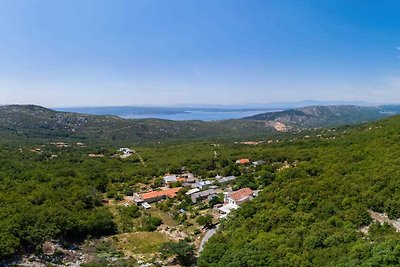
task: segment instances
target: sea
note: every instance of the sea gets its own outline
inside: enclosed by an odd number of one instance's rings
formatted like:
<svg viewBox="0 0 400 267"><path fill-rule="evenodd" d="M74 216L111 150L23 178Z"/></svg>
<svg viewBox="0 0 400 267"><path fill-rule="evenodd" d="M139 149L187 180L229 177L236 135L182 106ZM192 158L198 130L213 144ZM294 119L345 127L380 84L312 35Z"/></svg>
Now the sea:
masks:
<svg viewBox="0 0 400 267"><path fill-rule="evenodd" d="M70 108L55 108L55 110L69 112L98 115L112 115L121 117L127 119L151 119L149 118L159 119L181 121L190 120L213 121L235 119L247 117L262 113L280 111L276 109L258 108L195 108L173 107L80 107L74 108L68 107Z"/></svg>

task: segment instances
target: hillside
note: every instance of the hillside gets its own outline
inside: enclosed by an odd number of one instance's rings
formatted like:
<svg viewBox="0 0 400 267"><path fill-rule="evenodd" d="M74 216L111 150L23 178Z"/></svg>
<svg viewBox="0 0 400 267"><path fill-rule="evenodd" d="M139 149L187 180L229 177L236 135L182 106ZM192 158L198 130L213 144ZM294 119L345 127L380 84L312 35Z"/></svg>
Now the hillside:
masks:
<svg viewBox="0 0 400 267"><path fill-rule="evenodd" d="M351 106L322 106L308 107L279 112L266 113L243 119L208 122L200 121L174 121L155 119L143 119L135 120L123 119L116 116L107 116L91 115L56 111L33 105L0 106L0 134L4 137L22 137L26 139L43 139L62 140L66 139L95 141L100 142L139 142L154 141L214 139L232 139L261 138L292 130L352 124L379 119L389 115L382 113L379 108Z"/></svg>
<svg viewBox="0 0 400 267"><path fill-rule="evenodd" d="M26 106L18 105L0 107L0 133L7 136L12 135L30 139L34 138L45 139L66 139L117 142L124 142L128 141L133 142L158 141L171 140L186 140L216 138L230 138L235 137L242 138L259 137L269 133L275 133L274 129L266 127L263 122L248 120L229 120L217 122L189 121L173 121L153 119L146 119L134 120L124 119L114 116L102 116L63 112L56 111L37 106L30 105Z"/></svg>
<svg viewBox="0 0 400 267"><path fill-rule="evenodd" d="M277 112L259 114L254 116L248 117L243 119L266 121L268 125L274 125L278 123L282 124L288 128L311 128L343 125L350 124L355 124L379 119L389 116L379 107L364 107L352 105L337 105L335 106L312 106L293 109Z"/></svg>
<svg viewBox="0 0 400 267"><path fill-rule="evenodd" d="M400 117L396 116L387 119L360 125L281 134L273 140L252 145L241 144L232 139L225 142L205 141L185 141L153 145L149 144L125 143L133 152L128 158L123 156L111 139L100 144L85 142L84 146L72 143L67 147L44 143L28 142L30 137L46 132L51 140L61 133L68 133L70 139L85 136L90 140L109 137L108 132L101 132L98 127L105 123L104 129L111 132L113 127L133 127L137 122L118 118L56 112L35 106L11 106L2 111L1 125L9 125L1 131L28 137L25 142L0 143L0 265L11 266L29 262L58 264L82 266L82 258L90 266L134 266L138 261L166 267L175 258L162 249L166 245L190 250L187 259L194 263L201 240L210 223L221 223L218 232L208 241L198 260L199 266L399 266L400 235L391 225L374 223L372 218L383 218L393 224L400 216L400 200L398 196L400 165L398 154L400 147ZM190 188L183 189L176 197L151 204L149 211L132 204L132 192L143 193L164 188L163 178L166 173L181 175L183 171L191 173L199 180L208 181L217 187L219 197L212 201L205 197L195 203L184 193ZM215 210L223 201L223 194L250 187L260 193L224 219ZM236 163L237 159L264 162L260 165L241 165ZM221 184L215 176L236 176L227 184ZM238 121L226 121L224 135ZM45 250L52 244L60 249L52 253ZM126 138L132 138L132 133L134 128L127 128ZM238 120L244 124L239 128L244 131L249 120ZM264 127L265 121L252 121ZM203 125L203 122L183 122L196 124ZM175 122L160 121L167 125Z"/></svg>
<svg viewBox="0 0 400 267"><path fill-rule="evenodd" d="M266 180L266 185L259 196L253 201L247 203L222 224L218 233L209 241L199 260L199 266L399 266L400 235L394 227L399 225L381 224L382 218L388 218L394 221L400 218L400 200L398 192L400 167L399 148L400 117L396 116L385 120L359 127L344 130L334 139L323 139L271 148L267 146L257 148L262 150L266 158L272 153L278 157L284 157L290 166L271 175L267 168L259 173L256 179Z"/></svg>

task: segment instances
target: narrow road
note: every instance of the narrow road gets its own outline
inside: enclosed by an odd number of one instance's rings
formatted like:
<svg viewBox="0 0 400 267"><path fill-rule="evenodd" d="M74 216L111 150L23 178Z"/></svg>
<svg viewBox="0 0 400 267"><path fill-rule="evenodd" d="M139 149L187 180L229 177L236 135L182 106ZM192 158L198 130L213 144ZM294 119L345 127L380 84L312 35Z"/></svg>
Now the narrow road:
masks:
<svg viewBox="0 0 400 267"><path fill-rule="evenodd" d="M216 232L218 228L218 226L219 225L215 226L207 231L204 237L201 242L199 249L199 255L202 252L206 243Z"/></svg>

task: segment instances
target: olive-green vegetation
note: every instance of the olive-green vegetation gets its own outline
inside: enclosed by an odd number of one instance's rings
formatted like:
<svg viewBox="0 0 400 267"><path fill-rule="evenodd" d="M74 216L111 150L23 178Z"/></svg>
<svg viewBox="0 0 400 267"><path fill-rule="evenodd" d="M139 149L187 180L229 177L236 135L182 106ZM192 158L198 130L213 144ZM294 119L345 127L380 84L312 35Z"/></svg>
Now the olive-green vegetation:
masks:
<svg viewBox="0 0 400 267"><path fill-rule="evenodd" d="M0 138L14 139L19 142L29 140L51 140L101 142L107 144L122 144L126 142L142 143L146 142L202 140L218 139L227 140L249 138L260 138L273 137L279 134L269 122L281 121L292 130L310 128L324 127L360 123L379 119L388 116L383 107L335 106L328 107L316 106L278 112L266 113L243 119L208 122L200 121L175 121L155 119L146 119L134 120L124 119L114 116L99 116L64 112L60 112L33 105L13 105L9 106L0 106Z"/></svg>
<svg viewBox="0 0 400 267"><path fill-rule="evenodd" d="M213 152L216 148L207 143L197 143L144 146L134 147L144 160L140 161L137 154L123 160L116 155L118 147L99 147L88 143L83 146L72 143L67 147L57 147L49 142L37 143L18 143L1 140L0 149L0 259L24 251L41 251L41 245L44 241L55 239L64 242L78 241L90 237L97 237L133 231L154 231L163 221L156 215L150 215L132 206L117 205L126 196L131 196L134 191L140 191L143 185L157 183L161 176L168 172L175 173L181 171L182 166L187 166L188 171L193 171L197 176L210 177L214 174L216 166ZM179 222L186 220L186 216L178 214L178 210L185 207L189 210L191 201L185 194L180 193L176 201L168 200L160 203L160 208L169 212L174 205L174 218ZM104 156L97 158L88 157L90 153ZM110 197L117 206L103 203L110 202ZM230 165L234 165L232 158ZM127 147L132 147L128 142Z"/></svg>
<svg viewBox="0 0 400 267"><path fill-rule="evenodd" d="M175 256L181 265L186 266L192 266L193 259L194 253L194 246L184 240L182 240L178 242L169 242L165 243L161 246L160 251L164 257L173 256Z"/></svg>
<svg viewBox="0 0 400 267"><path fill-rule="evenodd" d="M36 153L25 149L25 152L16 148L1 147L0 154L0 257L11 255L21 248L36 249L43 241L54 238L65 240L73 240L91 236L101 236L115 233L116 229L110 211L102 205L102 194L107 188L108 176L100 171L106 167L100 162L86 160L79 152L73 151L59 157L64 157L61 161L57 158L50 159L50 155Z"/></svg>
<svg viewBox="0 0 400 267"><path fill-rule="evenodd" d="M275 135L276 131L272 128L266 127L264 122L252 120L231 120L211 122L197 121L174 121L155 119L144 119L136 120L124 119L114 116L100 116L61 112L56 111L37 106L29 105L26 106L18 105L12 106L0 106L0 137L4 138L13 139L19 142L27 140L51 140L101 142L108 145L113 144L122 144L125 142L135 142L139 143L178 140L194 140L214 138L224 139L237 137L250 138L261 137L267 135Z"/></svg>
<svg viewBox="0 0 400 267"><path fill-rule="evenodd" d="M400 236L390 225L373 224L368 210L387 213L393 220L400 217L399 179L400 171L400 118L396 117L360 126L292 133L277 136L274 142L250 146L238 144L231 140L217 140L170 143L139 144L128 141L133 139L113 135L111 128L94 134L86 124L87 116L72 122L57 113L51 114L71 127L69 147L57 147L50 143L65 130L32 124L30 132L21 131L19 123L1 133L8 132L0 142L0 259L25 251L40 251L41 245L45 240L58 240L60 243L119 234L129 236L139 233L144 236L159 236L160 232L154 232L160 224L172 226L176 223L189 227L196 225L190 231L198 233L198 224L210 226L209 208L222 202L221 194L207 202L192 203L183 189L176 197L152 205L148 212L131 205L124 205L124 198L134 192L160 187L164 173L192 172L197 178L211 179L217 175L226 176L235 175L238 179L220 187L261 189L259 196L236 211L223 222L217 234L209 240L197 263L201 266L398 266L400 255ZM180 262L185 262L185 255L192 255L189 243L171 243L161 248L165 257L174 255ZM136 154L124 159L118 157L116 143L135 150ZM252 161L263 160L265 164L258 166L234 164L238 158L248 158ZM75 132L90 133L83 146L70 141L79 136ZM163 235L150 246L153 253L168 239ZM361 233L358 228L371 224L368 234ZM138 243L131 247L148 250L143 244ZM121 119L110 117L96 117L96 121L108 118L117 121ZM101 143L94 141L93 136L103 138ZM20 138L38 135L41 139ZM113 240L110 246L123 243ZM88 157L92 154L102 157ZM43 131L50 134L42 136Z"/></svg>
<svg viewBox="0 0 400 267"><path fill-rule="evenodd" d="M157 227L161 225L162 223L162 219L158 217L155 217L150 215L148 216L144 216L142 219L142 224L140 228L139 229L143 231L150 231L148 232L154 231L158 228Z"/></svg>
<svg viewBox="0 0 400 267"><path fill-rule="evenodd" d="M400 199L399 195L400 183L400 117L394 117L381 122L352 129L341 129L335 140L312 140L281 145L272 149L259 147L253 151L258 150L265 155L264 160L285 155L285 160L291 163L291 167L263 175L266 185L258 197L251 202L245 204L223 223L219 231L207 244L198 261L199 266L400 266L400 236L391 225L372 224L367 234L360 233L360 227L371 224L372 220L367 210L386 213L393 220L400 217Z"/></svg>
<svg viewBox="0 0 400 267"><path fill-rule="evenodd" d="M197 222L200 224L198 225L206 226L206 227L211 225L212 223L212 216L210 215L206 215L204 216L200 216L197 220Z"/></svg>

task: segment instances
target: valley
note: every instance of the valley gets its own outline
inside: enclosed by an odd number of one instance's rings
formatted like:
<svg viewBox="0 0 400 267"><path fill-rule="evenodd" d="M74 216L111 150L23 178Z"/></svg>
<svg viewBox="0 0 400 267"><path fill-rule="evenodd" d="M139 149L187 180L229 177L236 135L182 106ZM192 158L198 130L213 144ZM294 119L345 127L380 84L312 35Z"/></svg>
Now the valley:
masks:
<svg viewBox="0 0 400 267"><path fill-rule="evenodd" d="M283 111L265 113L240 119L222 120L209 122L205 121L176 121L156 119L125 119L111 115L93 115L55 111L38 106L30 105L0 106L0 134L4 138L11 136L20 140L36 140L45 139L78 141L83 140L92 142L122 145L127 142L148 143L181 141L218 140L232 140L243 141L243 139L261 139L272 138L285 132L294 133L298 131L363 123L380 119L396 114L395 108L348 106L313 106Z"/></svg>
<svg viewBox="0 0 400 267"><path fill-rule="evenodd" d="M0 267L400 267L400 31L400 1L232 0L139 0L133 1L1 0L0 16Z"/></svg>
<svg viewBox="0 0 400 267"><path fill-rule="evenodd" d="M14 127L0 143L1 164L0 211L0 251L3 265L34 266L190 266L264 266L266 261L284 266L360 266L385 260L396 253L394 245L400 237L391 224L384 224L400 218L397 195L397 161L399 117L395 116L386 119L353 126L346 125L333 128L293 129L284 132L276 131L259 139L248 139L246 135L233 138L203 137L198 140L183 139L179 141L135 142L131 135L125 139L107 140L87 134L104 123L102 134L120 130L114 126L131 127L130 122L116 117L67 114L31 107L40 123L28 124L31 115L18 112L19 120L14 115L7 117L7 129ZM378 248L387 249L384 256L374 251ZM36 138L37 130L50 133ZM389 218L383 221L376 217L378 213ZM60 132L71 132L62 138Z"/></svg>

